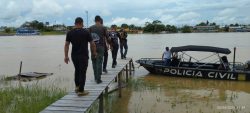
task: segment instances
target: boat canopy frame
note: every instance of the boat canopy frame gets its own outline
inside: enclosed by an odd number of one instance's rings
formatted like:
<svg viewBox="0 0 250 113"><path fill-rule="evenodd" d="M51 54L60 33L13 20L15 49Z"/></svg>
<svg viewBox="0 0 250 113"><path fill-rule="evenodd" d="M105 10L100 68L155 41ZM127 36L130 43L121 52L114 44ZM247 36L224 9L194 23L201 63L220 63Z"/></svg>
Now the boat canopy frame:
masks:
<svg viewBox="0 0 250 113"><path fill-rule="evenodd" d="M198 69L205 66L210 63L216 63L220 62L220 64L221 64L225 67L226 65L223 61L219 53L216 53L214 52L210 55L204 58L200 59L198 59L188 54L187 55L187 51L179 51L183 54L180 55L180 61L177 67L180 67L181 62L184 62L184 60L188 60L188 63L189 61L190 63L193 58L196 62L192 62L194 65L198 65L197 66L196 68ZM208 62L201 62L203 61L210 58L215 57L213 56L217 56L216 60L215 58L211 60ZM184 56L188 56L190 58L188 59ZM172 54L174 54L179 53L177 52L173 53ZM202 65L199 65L199 63L202 63ZM171 55L173 56L175 55Z"/></svg>
<svg viewBox="0 0 250 113"><path fill-rule="evenodd" d="M224 54L229 54L232 52L227 48L223 48L210 46L206 46L192 45L188 45L186 46L172 47L170 51L173 53L176 52L191 51L197 51L206 52L210 52Z"/></svg>

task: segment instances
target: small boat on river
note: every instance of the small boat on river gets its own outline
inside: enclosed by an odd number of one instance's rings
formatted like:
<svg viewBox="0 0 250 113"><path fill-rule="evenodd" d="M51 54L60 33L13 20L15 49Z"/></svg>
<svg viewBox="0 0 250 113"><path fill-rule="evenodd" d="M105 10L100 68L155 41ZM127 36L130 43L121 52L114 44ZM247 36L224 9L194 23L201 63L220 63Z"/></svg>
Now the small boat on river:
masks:
<svg viewBox="0 0 250 113"><path fill-rule="evenodd" d="M228 62L227 57L231 52L228 48L221 48L219 47L205 46L189 45L187 46L173 47L169 50L172 54L171 62L170 62L169 66L165 66L162 59L160 58L142 58L136 61L138 63L151 73L164 75L169 76L178 77L199 78L212 79L223 80L244 81L250 81L250 61L245 62L247 63L235 62L235 50L234 53L234 57L233 62ZM200 52L199 54L203 53L204 52L208 52L212 54L204 58L200 59L194 57L189 54L190 51L195 52ZM210 61L206 61L206 59L209 59Z"/></svg>

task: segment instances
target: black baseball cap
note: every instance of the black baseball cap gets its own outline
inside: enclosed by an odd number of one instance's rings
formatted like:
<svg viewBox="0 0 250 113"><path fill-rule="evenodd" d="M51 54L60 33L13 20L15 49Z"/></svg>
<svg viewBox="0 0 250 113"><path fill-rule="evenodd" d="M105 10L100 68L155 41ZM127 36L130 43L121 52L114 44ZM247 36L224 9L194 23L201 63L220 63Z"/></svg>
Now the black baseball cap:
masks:
<svg viewBox="0 0 250 113"><path fill-rule="evenodd" d="M77 17L75 20L75 24L78 24L83 23L83 19L81 17Z"/></svg>
<svg viewBox="0 0 250 113"><path fill-rule="evenodd" d="M101 22L102 20L102 18L98 15L96 16L95 17L95 22L98 22L96 21Z"/></svg>

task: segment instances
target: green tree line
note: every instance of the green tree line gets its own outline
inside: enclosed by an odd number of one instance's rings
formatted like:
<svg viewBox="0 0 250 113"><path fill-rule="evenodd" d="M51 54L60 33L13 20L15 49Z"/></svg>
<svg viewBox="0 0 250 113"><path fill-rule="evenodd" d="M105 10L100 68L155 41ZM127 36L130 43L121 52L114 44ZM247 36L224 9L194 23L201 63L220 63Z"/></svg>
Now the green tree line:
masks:
<svg viewBox="0 0 250 113"><path fill-rule="evenodd" d="M171 33L175 33L179 31L178 30L176 26L172 25L164 25L161 21L157 20L154 20L152 23L148 22L145 23L145 27L143 28L144 32L149 33L158 33L164 31Z"/></svg>

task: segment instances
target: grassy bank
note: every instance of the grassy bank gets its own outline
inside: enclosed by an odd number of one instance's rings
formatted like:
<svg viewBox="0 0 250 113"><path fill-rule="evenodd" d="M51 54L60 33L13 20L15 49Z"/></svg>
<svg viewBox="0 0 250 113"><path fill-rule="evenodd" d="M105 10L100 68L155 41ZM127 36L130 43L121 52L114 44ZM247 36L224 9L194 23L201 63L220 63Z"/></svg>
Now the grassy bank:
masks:
<svg viewBox="0 0 250 113"><path fill-rule="evenodd" d="M50 32L41 32L41 35L65 35L67 33L63 32L56 31L52 31Z"/></svg>
<svg viewBox="0 0 250 113"><path fill-rule="evenodd" d="M0 36L11 36L15 35L15 32L5 33L7 32L0 32Z"/></svg>
<svg viewBox="0 0 250 113"><path fill-rule="evenodd" d="M44 88L40 86L34 85L30 85L32 86L21 86L13 87L2 89L0 89L0 107L1 105L0 113L37 113L45 108L52 103L66 94L66 91L55 87L53 86L49 88Z"/></svg>

